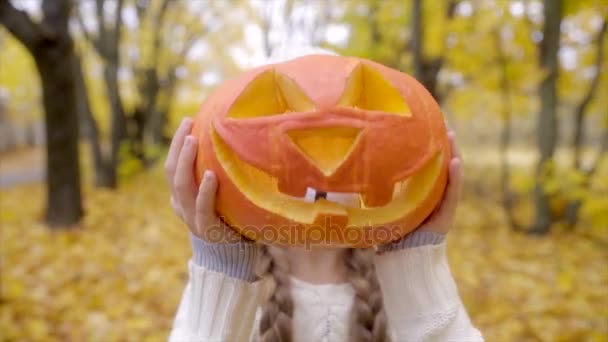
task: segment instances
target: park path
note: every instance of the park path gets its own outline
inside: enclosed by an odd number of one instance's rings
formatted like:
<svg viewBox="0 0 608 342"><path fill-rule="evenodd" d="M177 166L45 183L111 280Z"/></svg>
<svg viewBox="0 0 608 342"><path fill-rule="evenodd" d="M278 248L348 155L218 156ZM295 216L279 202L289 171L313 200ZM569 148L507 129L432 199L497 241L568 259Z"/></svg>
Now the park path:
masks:
<svg viewBox="0 0 608 342"><path fill-rule="evenodd" d="M44 161L43 148L33 148L7 153L0 155L0 190L6 189L21 185L43 182L46 176Z"/></svg>
<svg viewBox="0 0 608 342"><path fill-rule="evenodd" d="M7 189L15 186L28 184L41 182L45 180L45 172L40 168L35 169L16 170L4 171L0 171L0 189Z"/></svg>

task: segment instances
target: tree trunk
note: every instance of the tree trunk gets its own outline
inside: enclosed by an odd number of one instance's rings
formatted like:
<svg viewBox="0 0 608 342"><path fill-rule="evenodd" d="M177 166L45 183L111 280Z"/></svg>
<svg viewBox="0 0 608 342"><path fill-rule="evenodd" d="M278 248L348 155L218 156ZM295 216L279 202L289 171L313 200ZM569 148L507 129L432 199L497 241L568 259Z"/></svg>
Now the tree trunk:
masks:
<svg viewBox="0 0 608 342"><path fill-rule="evenodd" d="M171 109L177 86L177 78L174 71L168 75L164 86L162 89L162 93L157 94L156 108L155 108L157 120L155 120L150 128L151 134L151 140L153 144L160 145L169 145L171 138L167 133L166 130L168 123L168 115Z"/></svg>
<svg viewBox="0 0 608 342"><path fill-rule="evenodd" d="M112 170L108 165L108 159L104 158L104 154L101 145L97 123L93 115L91 108L85 81L79 56L75 65L75 72L74 74L78 99L77 101L79 114L79 118L82 123L80 126L83 131L83 136L88 140L93 162L95 178L95 186L100 187L111 188L115 182Z"/></svg>
<svg viewBox="0 0 608 342"><path fill-rule="evenodd" d="M412 33L411 48L413 56L413 69L415 77L430 91L431 91L423 79L425 78L425 72L423 51L424 29L422 2L424 0L413 0L412 18L411 16L412 24Z"/></svg>
<svg viewBox="0 0 608 342"><path fill-rule="evenodd" d="M48 186L46 220L51 227L66 227L79 221L83 214L80 180L78 145L78 118L75 87L73 73L76 60L73 43L68 30L67 23L69 16L69 6L66 1L52 4L48 0L43 4L46 24L53 24L54 34L43 37L39 43L31 48L40 76L43 90L43 102L45 110L47 153L46 165Z"/></svg>
<svg viewBox="0 0 608 342"><path fill-rule="evenodd" d="M78 117L74 79L75 51L68 27L71 7L71 0L44 0L41 7L43 15L40 25L32 20L27 13L17 9L7 0L0 0L0 21L32 54L41 78L46 127L47 207L45 218L49 226L67 228L78 222L83 214L80 180L78 145Z"/></svg>
<svg viewBox="0 0 608 342"><path fill-rule="evenodd" d="M553 219L550 208L548 195L544 190L543 186L547 179L552 176L548 167L553 158L557 137L557 96L556 83L558 75L558 57L560 33L560 27L562 16L562 0L544 0L544 15L543 38L540 47L540 67L547 72L547 76L541 83L538 90L541 103L541 107L537 123L537 146L540 158L537 162L534 193L534 200L536 211L535 218L531 233L540 234L546 234L550 230Z"/></svg>
<svg viewBox="0 0 608 342"><path fill-rule="evenodd" d="M161 87L157 69L158 65L157 64L145 71L145 80L146 82L144 88L145 110L146 120L144 129L149 132L149 137L152 144L155 144L153 130L161 123L160 113L158 109L159 92Z"/></svg>
<svg viewBox="0 0 608 342"><path fill-rule="evenodd" d="M43 87L43 99L45 110L47 145L47 160L46 164L48 189L47 196L48 203L46 217L48 224L52 226L65 226L77 223L83 213L80 184L79 158L78 151L78 118L76 108L75 91L72 74L74 57L70 42L63 42L62 46L47 46L41 51L36 60Z"/></svg>
<svg viewBox="0 0 608 342"><path fill-rule="evenodd" d="M513 194L510 187L511 170L508 160L508 152L511 141L511 88L508 77L507 68L507 58L503 50L500 34L498 30L494 30L494 36L498 57L498 62L501 71L500 78L500 85L502 105L501 110L502 125L501 129L499 146L500 150L500 182L502 197L502 204L504 212L511 229L518 231L522 229L521 225L517 222L513 211L514 201Z"/></svg>
<svg viewBox="0 0 608 342"><path fill-rule="evenodd" d="M146 154L145 148L147 141L146 137L150 137L150 131L158 119L156 104L160 86L156 68L156 64L152 67L145 67L140 71L141 75L138 79L138 90L141 98L141 102L137 104L129 120L129 131L130 153L144 165L148 165L148 157Z"/></svg>
<svg viewBox="0 0 608 342"><path fill-rule="evenodd" d="M411 49L413 57L413 65L414 75L417 80L423 84L426 89L430 92L437 102L441 103L442 98L438 88L438 74L442 67L444 62L444 56L430 58L424 55L424 25L425 21L423 5L424 0L414 0L411 19L412 31ZM455 12L456 2L452 0L447 4L446 20L450 20L453 16Z"/></svg>
<svg viewBox="0 0 608 342"><path fill-rule="evenodd" d="M130 127L129 138L131 150L132 155L144 163L145 157L145 153L144 149L145 145L145 136L146 114L146 110L140 106L136 106L130 118L130 122L129 129Z"/></svg>
<svg viewBox="0 0 608 342"><path fill-rule="evenodd" d="M104 76L106 91L109 99L112 116L111 127L111 152L108 164L109 187L114 189L117 185L117 169L119 162L121 146L126 137L126 119L119 90L118 77L118 65L106 62L104 69Z"/></svg>

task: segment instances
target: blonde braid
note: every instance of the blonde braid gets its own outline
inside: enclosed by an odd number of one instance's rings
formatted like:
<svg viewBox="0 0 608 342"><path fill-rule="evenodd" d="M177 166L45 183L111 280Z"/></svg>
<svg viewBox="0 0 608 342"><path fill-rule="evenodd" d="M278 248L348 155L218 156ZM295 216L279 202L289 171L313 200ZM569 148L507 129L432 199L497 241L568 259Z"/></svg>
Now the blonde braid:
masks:
<svg viewBox="0 0 608 342"><path fill-rule="evenodd" d="M284 250L279 247L265 245L260 249L262 250L259 264L258 275L262 278L268 278L272 281L272 286L270 298L262 305L262 314L259 327L259 340L262 342L269 342L292 341L292 321L294 306L290 291L289 265Z"/></svg>
<svg viewBox="0 0 608 342"><path fill-rule="evenodd" d="M387 318L384 310L381 290L379 284L376 274L373 259L374 251L370 249L349 249L346 258L346 264L348 271L348 280L355 292L352 315L353 315L350 332L352 341L369 342L367 341L379 342L390 341L387 329Z"/></svg>

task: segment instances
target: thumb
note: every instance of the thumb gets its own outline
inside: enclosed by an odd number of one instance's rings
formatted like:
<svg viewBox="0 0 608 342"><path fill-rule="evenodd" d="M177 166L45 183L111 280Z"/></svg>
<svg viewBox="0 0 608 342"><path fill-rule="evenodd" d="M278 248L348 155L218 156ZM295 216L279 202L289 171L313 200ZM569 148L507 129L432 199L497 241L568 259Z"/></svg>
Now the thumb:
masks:
<svg viewBox="0 0 608 342"><path fill-rule="evenodd" d="M196 200L195 209L196 214L195 217L195 221L196 229L200 232L204 231L209 226L217 223L218 220L215 213L215 199L217 188L217 180L215 175L212 171L206 170L203 176Z"/></svg>

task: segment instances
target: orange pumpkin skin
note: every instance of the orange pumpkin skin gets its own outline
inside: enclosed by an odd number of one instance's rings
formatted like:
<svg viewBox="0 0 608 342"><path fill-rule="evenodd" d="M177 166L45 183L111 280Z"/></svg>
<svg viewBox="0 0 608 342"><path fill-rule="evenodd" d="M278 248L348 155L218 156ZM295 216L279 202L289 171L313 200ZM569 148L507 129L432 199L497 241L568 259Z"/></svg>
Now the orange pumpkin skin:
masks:
<svg viewBox="0 0 608 342"><path fill-rule="evenodd" d="M425 88L412 77L372 61L351 57L311 55L278 64L262 66L224 83L207 98L195 120L192 133L198 140L199 147L194 172L198 184L205 169L215 171L219 184L216 200L216 211L230 226L248 238L269 244L368 247L392 241L409 233L427 218L441 199L446 185L450 151L446 128L439 106ZM305 196L308 187L325 192L359 194L361 198L361 208L349 207L322 199L310 204L295 198Z"/></svg>

